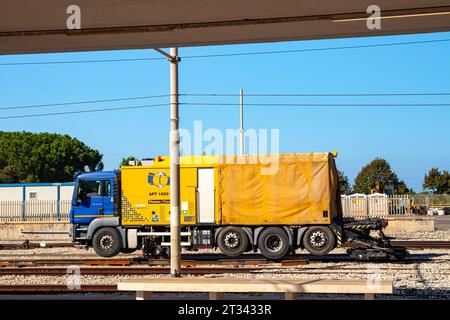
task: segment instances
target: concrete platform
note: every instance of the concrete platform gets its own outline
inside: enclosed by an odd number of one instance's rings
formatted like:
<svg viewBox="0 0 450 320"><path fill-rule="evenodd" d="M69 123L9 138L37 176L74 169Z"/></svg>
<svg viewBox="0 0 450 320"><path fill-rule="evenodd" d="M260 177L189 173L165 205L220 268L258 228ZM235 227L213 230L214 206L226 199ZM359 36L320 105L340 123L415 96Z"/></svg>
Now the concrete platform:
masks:
<svg viewBox="0 0 450 320"><path fill-rule="evenodd" d="M427 231L435 231L435 218L427 216L410 216L406 217L388 217L388 225L384 231L387 235L394 235L397 233L411 233Z"/></svg>
<svg viewBox="0 0 450 320"><path fill-rule="evenodd" d="M69 235L70 227L70 222L48 222L44 221L42 222L0 222L0 241L10 241L25 240L36 241L40 240L53 241L70 241ZM36 233L24 233L21 231L30 231ZM56 232L56 234L52 234L49 232Z"/></svg>
<svg viewBox="0 0 450 320"><path fill-rule="evenodd" d="M318 293L349 294L364 294L365 299L374 299L375 294L393 294L393 281L387 281L353 280L307 279L303 280L269 279L243 279L205 278L197 277L195 278L169 278L147 279L136 279L123 281L118 283L118 291L136 291L136 299L141 300L152 299L152 292L208 292L210 299L223 299L223 293L245 293L256 292L284 293L287 300L295 299L295 293Z"/></svg>

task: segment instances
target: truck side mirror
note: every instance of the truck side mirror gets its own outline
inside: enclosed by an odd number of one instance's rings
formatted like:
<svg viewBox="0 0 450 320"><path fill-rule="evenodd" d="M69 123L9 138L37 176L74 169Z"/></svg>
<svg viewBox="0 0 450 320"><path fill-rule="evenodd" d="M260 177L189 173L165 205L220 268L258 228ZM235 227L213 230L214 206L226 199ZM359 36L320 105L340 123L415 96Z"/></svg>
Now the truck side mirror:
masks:
<svg viewBox="0 0 450 320"><path fill-rule="evenodd" d="M80 201L78 200L76 200L72 202L72 205L75 206L79 206L80 205Z"/></svg>

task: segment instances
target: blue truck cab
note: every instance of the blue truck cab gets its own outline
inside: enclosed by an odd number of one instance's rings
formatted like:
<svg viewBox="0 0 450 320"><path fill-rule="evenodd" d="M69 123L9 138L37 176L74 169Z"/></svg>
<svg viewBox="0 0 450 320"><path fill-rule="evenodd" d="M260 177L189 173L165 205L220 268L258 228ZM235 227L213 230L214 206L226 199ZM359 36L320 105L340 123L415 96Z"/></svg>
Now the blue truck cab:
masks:
<svg viewBox="0 0 450 320"><path fill-rule="evenodd" d="M72 241L88 247L93 246L95 251L99 254L106 257L114 255L120 252L124 252L126 247L125 231L120 225L120 171L108 171L104 172L91 172L78 174L75 178L75 187L73 192L71 209L70 213L71 233Z"/></svg>
<svg viewBox="0 0 450 320"><path fill-rule="evenodd" d="M70 222L73 224L90 224L95 218L113 217L118 215L118 201L118 189L113 187L117 184L117 174L114 172L93 172L91 173L84 173L77 176L75 180L75 186L72 199L72 206L70 214Z"/></svg>

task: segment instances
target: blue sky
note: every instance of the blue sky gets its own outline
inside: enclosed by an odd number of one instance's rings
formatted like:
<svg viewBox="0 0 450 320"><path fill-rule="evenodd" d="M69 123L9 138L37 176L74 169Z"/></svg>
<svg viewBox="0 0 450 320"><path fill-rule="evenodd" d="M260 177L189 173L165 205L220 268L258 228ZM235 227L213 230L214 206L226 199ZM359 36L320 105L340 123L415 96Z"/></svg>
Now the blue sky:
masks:
<svg viewBox="0 0 450 320"><path fill-rule="evenodd" d="M450 92L450 41L409 45L277 54L195 59L182 59L180 66L180 93L237 93L241 87L248 93L343 93ZM424 174L433 166L450 170L450 107L264 107L248 106L245 110L245 128L280 129L280 152L339 151L338 166L352 181L361 167L377 156L387 159L398 176L416 191L420 192ZM146 61L95 63L0 66L0 107L169 94L169 64L164 60ZM51 132L69 134L102 151L106 170L116 168L124 156L134 155L140 158L168 154L169 107L157 107L145 109L0 120L0 130L7 131L25 130L35 132ZM414 35L225 46L186 48L178 50L181 56L333 47L443 39L450 39L450 32ZM450 96L416 97L245 97L247 103L256 103L450 103ZM181 106L181 127L192 130L194 120L202 120L204 129L215 128L222 130L239 127L239 107ZM152 49L119 51L0 56L0 63L160 57ZM169 102L166 98L39 108L20 110L0 110L0 116L141 105ZM239 97L181 97L181 102L239 102Z"/></svg>

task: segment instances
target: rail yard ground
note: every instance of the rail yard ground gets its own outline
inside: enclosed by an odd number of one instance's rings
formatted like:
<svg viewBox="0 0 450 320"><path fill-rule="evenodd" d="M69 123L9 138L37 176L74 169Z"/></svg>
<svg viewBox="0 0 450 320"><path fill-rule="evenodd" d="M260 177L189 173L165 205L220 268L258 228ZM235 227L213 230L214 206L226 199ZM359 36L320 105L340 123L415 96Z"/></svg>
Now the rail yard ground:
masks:
<svg viewBox="0 0 450 320"><path fill-rule="evenodd" d="M395 290L393 295L381 295L376 297L383 299L450 299L450 249L435 249L409 250L411 254L405 262L356 262L345 259L345 248L338 248L326 257L319 259L314 258L302 250L298 250L295 259L304 259L310 262L306 264L299 263L292 265L277 263L256 263L251 268L247 266L219 266L213 261L210 265L203 263L202 268L218 269L202 273L203 277L249 278L249 280L262 278L267 279L273 278L292 279L356 279L373 281L377 279L393 281ZM79 280L82 287L86 285L102 286L115 285L119 282L126 279L140 278L167 277L167 274L161 274L161 266L138 265L133 267L105 266L82 266ZM19 260L51 260L80 259L100 259L93 250L68 247L60 248L42 248L19 250L0 250L0 262ZM9 274L0 274L0 288L6 286L41 285L60 285L65 286L73 280L72 276L65 273L48 275L24 274L20 271L29 267L17 268L17 273ZM445 229L432 232L423 232L411 234L399 234L395 237L400 240L450 240L450 230ZM134 293L70 293L64 293L63 298L75 299L96 298L119 299L134 299ZM37 298L62 298L60 294L43 295L43 293L33 294L0 293L0 298L10 299ZM197 299L207 298L207 294L176 294L163 293L154 295L156 299ZM359 295L326 295L300 294L298 298L307 299L360 299ZM249 295L229 294L224 298L265 299L281 299L282 295L270 294L255 294ZM120 268L120 272L110 272L103 274L99 272L87 272L83 273L84 268L101 268L109 269ZM144 274L138 274L130 271L127 275L127 268L138 268L149 270ZM122 254L116 258L127 258L140 257L140 251L133 254ZM189 256L203 254L221 254L208 250L201 250ZM185 269L193 271L184 275L186 277L194 277L199 275L194 273L196 266ZM247 258L256 259L263 258L256 254L246 254ZM236 268L248 268L240 272L236 272ZM58 267L49 265L48 269Z"/></svg>
<svg viewBox="0 0 450 320"><path fill-rule="evenodd" d="M435 216L435 229L438 230L450 230L450 215L446 215L442 216Z"/></svg>

